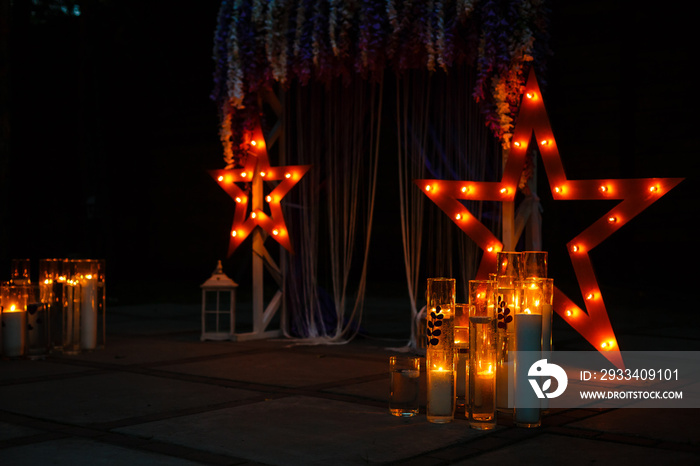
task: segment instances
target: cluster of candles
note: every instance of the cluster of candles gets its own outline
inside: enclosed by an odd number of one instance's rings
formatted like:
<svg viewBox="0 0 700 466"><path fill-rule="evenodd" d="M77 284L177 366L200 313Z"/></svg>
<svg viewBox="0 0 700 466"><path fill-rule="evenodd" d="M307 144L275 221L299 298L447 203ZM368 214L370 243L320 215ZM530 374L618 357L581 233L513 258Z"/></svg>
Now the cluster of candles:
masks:
<svg viewBox="0 0 700 466"><path fill-rule="evenodd" d="M524 427L540 426L542 409L547 409L546 400L539 400L528 380L528 368L538 360L549 357L551 353L553 280L547 277L547 253L543 251L498 252L498 269L485 280L470 280L468 284L468 304L455 303L455 280L451 278L429 278L427 290L427 347L426 356L427 378L427 417L430 422L445 423L454 420L456 408L463 408L472 428L485 430L495 428L497 411L512 413L515 424Z"/></svg>
<svg viewBox="0 0 700 466"><path fill-rule="evenodd" d="M38 280L31 278L31 264L29 259L12 259L11 264L11 279L0 284L0 348L2 357L39 359L44 357L51 351L58 351L68 354L77 354L83 351L90 351L104 346L105 336L105 264L104 260L86 259L40 259L38 266Z"/></svg>

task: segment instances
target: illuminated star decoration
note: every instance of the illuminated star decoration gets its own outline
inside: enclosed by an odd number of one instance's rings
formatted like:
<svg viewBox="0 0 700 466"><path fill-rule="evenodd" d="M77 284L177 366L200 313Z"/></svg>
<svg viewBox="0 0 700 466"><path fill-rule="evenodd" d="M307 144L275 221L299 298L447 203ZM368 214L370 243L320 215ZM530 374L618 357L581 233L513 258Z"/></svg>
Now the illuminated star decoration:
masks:
<svg viewBox="0 0 700 466"><path fill-rule="evenodd" d="M293 252L280 202L289 191L305 174L310 169L311 165L272 167L270 165L264 137L259 123L258 124L241 146L248 146L248 155L243 168L231 169L209 170L210 174L235 202L236 207L229 242L228 255L229 257L254 229L259 226L288 251ZM264 181L280 181L263 199L257 199L256 194L263 196L262 189L256 190L255 185ZM269 215L263 210L266 204L269 208ZM242 188L239 183L253 189L247 190ZM251 204L251 209L248 213L249 200Z"/></svg>
<svg viewBox="0 0 700 466"><path fill-rule="evenodd" d="M621 200L615 207L566 244L585 305L585 312L555 286L554 293L554 310L580 334L618 368L624 367L619 349L589 256L589 252L625 224L681 182L683 178L602 179L594 180L569 180L566 176L535 74L531 70L526 86L512 140L512 147L500 182L478 182L435 180L414 180L424 193L448 215L484 252L476 277L482 279L496 270L496 253L502 249L502 243L466 209L460 200L513 201L526 158L527 147L533 140L538 146L554 200Z"/></svg>

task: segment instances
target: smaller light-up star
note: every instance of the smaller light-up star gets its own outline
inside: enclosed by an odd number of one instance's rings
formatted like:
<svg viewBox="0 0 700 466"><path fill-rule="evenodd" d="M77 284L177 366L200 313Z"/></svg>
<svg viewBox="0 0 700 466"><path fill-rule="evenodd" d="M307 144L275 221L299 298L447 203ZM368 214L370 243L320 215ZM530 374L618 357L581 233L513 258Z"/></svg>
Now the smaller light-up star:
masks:
<svg viewBox="0 0 700 466"><path fill-rule="evenodd" d="M236 206L231 231L228 252L229 257L254 229L258 225L275 240L289 251L293 252L281 206L281 201L291 188L299 182L312 165L270 167L266 145L260 124L258 124L243 144L249 147L244 168L212 170L209 173L234 201ZM255 189L245 190L238 185L244 182L249 188L257 184L272 181L280 181L263 199L262 189L258 200ZM248 204L252 207L248 213ZM265 211L267 207L269 216Z"/></svg>

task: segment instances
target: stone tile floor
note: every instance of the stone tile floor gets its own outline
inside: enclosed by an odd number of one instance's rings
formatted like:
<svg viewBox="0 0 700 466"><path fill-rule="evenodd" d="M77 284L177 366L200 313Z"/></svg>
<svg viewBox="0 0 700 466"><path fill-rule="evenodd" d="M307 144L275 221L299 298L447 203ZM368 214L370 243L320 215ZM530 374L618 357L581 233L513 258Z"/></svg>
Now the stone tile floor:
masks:
<svg viewBox="0 0 700 466"><path fill-rule="evenodd" d="M463 464L607 464L616 463L653 464L700 464L700 409L582 409L554 410L545 416L540 429L515 428L509 415L500 415L497 429L487 432L472 430L462 415L446 426L428 423L422 410L417 417L401 419L388 415L388 356L395 353L396 341L357 338L348 344L307 346L283 339L240 342L200 342L196 318L171 321L167 311L143 324L143 313L124 313L109 334L106 349L74 356L52 354L44 360L0 360L0 465L70 464L113 465L336 465L389 464L424 465Z"/></svg>

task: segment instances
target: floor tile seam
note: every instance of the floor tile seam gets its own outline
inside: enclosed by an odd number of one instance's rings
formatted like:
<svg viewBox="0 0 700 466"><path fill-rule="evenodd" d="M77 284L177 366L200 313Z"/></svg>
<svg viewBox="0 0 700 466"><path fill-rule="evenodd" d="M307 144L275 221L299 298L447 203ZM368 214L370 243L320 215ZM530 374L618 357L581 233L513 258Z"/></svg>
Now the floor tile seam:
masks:
<svg viewBox="0 0 700 466"><path fill-rule="evenodd" d="M562 436L591 439L613 443L641 446L666 450L667 449L671 450L689 447L694 447L700 454L700 444L696 445L692 443L660 439L642 435L636 435L625 433L612 432L588 428L572 426L566 426L569 432L561 431L558 426L546 429L549 434ZM579 436L569 431L579 431Z"/></svg>
<svg viewBox="0 0 700 466"><path fill-rule="evenodd" d="M360 360L370 362L386 362L388 367L388 359L391 355L391 354L376 356L369 354L356 354L358 353L350 354L326 353L321 353L310 350L306 350L297 348L290 348L295 354L315 355L320 358L326 358L347 359L355 361Z"/></svg>
<svg viewBox="0 0 700 466"><path fill-rule="evenodd" d="M272 391L238 400L229 401L215 404L173 410L121 419L109 422L88 424L89 428L105 431L140 424L193 415L225 409L234 408L288 397L299 396L344 402L380 408L386 408L386 402L349 395L315 391L301 388L285 388L280 390Z"/></svg>
<svg viewBox="0 0 700 466"><path fill-rule="evenodd" d="M78 372L75 372L59 374L54 374L14 379L0 381L0 387L34 383L69 379L73 378L86 377L103 374L110 371L105 369L93 368L95 369Z"/></svg>
<svg viewBox="0 0 700 466"><path fill-rule="evenodd" d="M276 391L280 389L287 389L288 387L255 383L251 382L204 376L197 375L159 369L152 369L141 367L138 365L125 365L95 362L91 361L67 360L63 360L68 364L83 367L88 367L95 368L97 371L91 371L89 375L96 375L113 372L122 373L129 373L148 376L192 382L215 386L256 391Z"/></svg>
<svg viewBox="0 0 700 466"><path fill-rule="evenodd" d="M250 463L247 459L215 453L164 441L145 438L141 436L86 426L66 424L49 420L40 420L43 426L39 429L33 425L38 421L28 416L0 410L0 421L31 428L41 432L0 441L0 450L10 448L27 445L34 445L49 441L73 438L80 438L130 449L162 454L179 458L200 461L204 457L216 458L216 461L205 461L204 464L241 464ZM181 453L173 453L177 450Z"/></svg>
<svg viewBox="0 0 700 466"><path fill-rule="evenodd" d="M134 448L136 449L148 452L196 462L203 464L214 465L244 465L251 462L247 459L198 449L182 445L157 440L153 440Z"/></svg>
<svg viewBox="0 0 700 466"><path fill-rule="evenodd" d="M326 390L340 387L353 385L387 379L387 387L388 385L390 376L388 372L381 372L383 373L372 374L364 376L361 376L338 380L300 387L301 388L309 390Z"/></svg>
<svg viewBox="0 0 700 466"><path fill-rule="evenodd" d="M49 441L66 439L71 437L71 435L59 432L43 432L41 433L11 438L0 441L0 451L4 449L37 444Z"/></svg>
<svg viewBox="0 0 700 466"><path fill-rule="evenodd" d="M542 432L533 433L527 436L515 439L504 436L498 436L498 434L504 434L504 430L518 429L515 427L501 427L503 428L493 430L477 437L455 443L409 457L384 463L381 464L384 466L390 466L399 465L409 461L415 461L424 458L429 458L437 460L444 464L449 464L456 461L461 461L474 458L484 454L498 450L533 438L542 435ZM465 452L464 456L455 456L448 459L441 457L441 453L456 448L455 447L468 449L477 451ZM496 439L496 445L492 445ZM488 442L492 444L487 446Z"/></svg>
<svg viewBox="0 0 700 466"><path fill-rule="evenodd" d="M257 348L253 349L233 351L208 355L159 361L144 363L139 363L124 365L130 367L155 368L163 366L189 364L199 362L214 361L214 360L230 358L231 357L264 354L277 351L273 348L269 349L265 348Z"/></svg>
<svg viewBox="0 0 700 466"><path fill-rule="evenodd" d="M88 424L88 427L102 431L111 431L115 429L123 428L146 423L160 421L221 410L259 403L275 399L285 398L291 395L280 393L270 394L258 395L239 400L235 400L212 404L191 407L159 412L141 416L137 416L99 423L94 423Z"/></svg>

